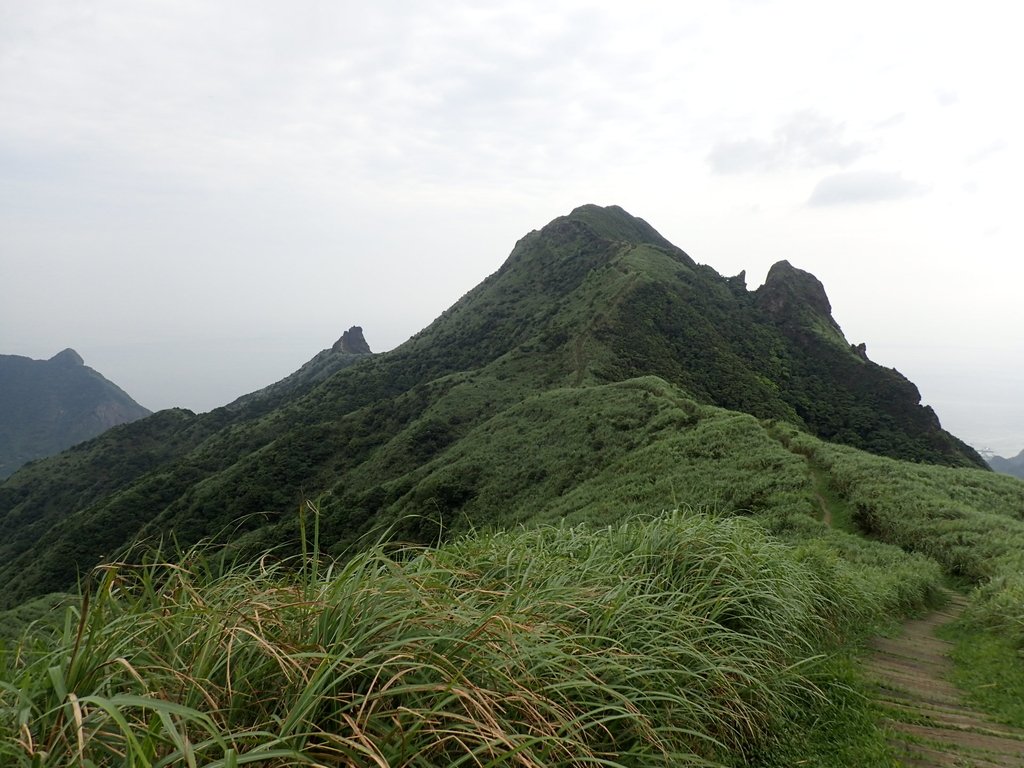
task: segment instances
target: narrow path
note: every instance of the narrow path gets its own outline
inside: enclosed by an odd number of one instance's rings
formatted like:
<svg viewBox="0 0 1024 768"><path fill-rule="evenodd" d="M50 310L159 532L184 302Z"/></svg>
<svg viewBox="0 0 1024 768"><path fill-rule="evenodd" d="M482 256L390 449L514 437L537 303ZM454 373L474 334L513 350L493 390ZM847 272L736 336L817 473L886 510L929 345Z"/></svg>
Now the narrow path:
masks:
<svg viewBox="0 0 1024 768"><path fill-rule="evenodd" d="M831 508L823 494L819 490L815 490L815 495L822 513L821 522L828 527L832 527L833 521Z"/></svg>
<svg viewBox="0 0 1024 768"><path fill-rule="evenodd" d="M586 343L592 336L599 323L605 320L621 304L632 287L636 285L640 276L638 273L633 273L608 302L604 310L593 317L588 325L574 340L573 353L575 371L574 386L579 387L584 379L589 360L586 351ZM615 259L621 258L637 247L631 245L625 247L616 255Z"/></svg>
<svg viewBox="0 0 1024 768"><path fill-rule="evenodd" d="M958 618L966 603L961 596L950 593L950 603L943 609L918 620L907 622L900 636L893 638L875 638L867 665L869 675L876 683L880 701L887 712L886 724L892 731L891 743L905 766L924 768L1024 768L1024 732L992 721L963 702L962 693L947 680L953 665L949 658L951 644L936 637L936 629Z"/></svg>

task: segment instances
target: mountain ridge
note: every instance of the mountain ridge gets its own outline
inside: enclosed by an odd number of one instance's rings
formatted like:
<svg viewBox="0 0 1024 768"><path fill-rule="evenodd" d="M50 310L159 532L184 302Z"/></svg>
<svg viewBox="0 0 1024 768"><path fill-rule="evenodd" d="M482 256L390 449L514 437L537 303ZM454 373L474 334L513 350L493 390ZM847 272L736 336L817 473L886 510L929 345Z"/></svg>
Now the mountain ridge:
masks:
<svg viewBox="0 0 1024 768"><path fill-rule="evenodd" d="M894 371L876 365L844 339L817 278L789 265L778 266L768 288L747 291L742 276L726 279L663 238L650 225L617 207L583 206L520 239L501 267L396 350L362 357L353 364L298 387L239 402L198 417L184 412L134 427L15 476L0 487L0 522L16 532L0 549L0 576L11 579L11 599L62 588L77 572L140 536L158 538L172 532L182 546L212 535L244 552L295 539L293 510L312 495L324 498L322 529L332 551L342 553L382 524L413 540L433 541L456 520L477 524L460 510L480 509L490 483L483 451L488 431L515 450L516 430L530 425L525 404L559 403L579 416L561 423L593 423L593 433L565 437L566 449L592 462L620 460L601 451L612 442L599 414L622 411L621 429L662 409L646 411L631 398L669 404L681 398L753 415L758 420L788 422L815 435L898 458L973 467L984 466L973 450L944 431L911 382ZM118 475L118 463L132 441L156 446L133 474ZM586 478L578 458L556 473L561 493L568 494ZM547 471L541 463L515 482L540 483ZM100 489L81 478L102 470L111 481ZM46 547L34 547L28 528L50 535ZM680 429L695 426L685 406L676 417ZM446 459L459 454L459 475L444 471Z"/></svg>
<svg viewBox="0 0 1024 768"><path fill-rule="evenodd" d="M1008 458L995 455L987 459L987 462L994 471L1005 474L1024 479L1024 449L1015 456Z"/></svg>
<svg viewBox="0 0 1024 768"><path fill-rule="evenodd" d="M297 392L306 390L337 372L360 360L364 356L373 354L363 335L363 329L359 326L352 326L329 348L322 350L298 369L284 378L254 392L239 397L224 407L230 410L238 410L258 402L262 402L265 409L279 402L282 397L292 396Z"/></svg>
<svg viewBox="0 0 1024 768"><path fill-rule="evenodd" d="M147 416L152 412L137 403L122 389L85 364L83 357L73 349L66 348L45 361L17 355L0 355L0 479L7 477L25 463L55 454L76 444L94 437L112 427Z"/></svg>

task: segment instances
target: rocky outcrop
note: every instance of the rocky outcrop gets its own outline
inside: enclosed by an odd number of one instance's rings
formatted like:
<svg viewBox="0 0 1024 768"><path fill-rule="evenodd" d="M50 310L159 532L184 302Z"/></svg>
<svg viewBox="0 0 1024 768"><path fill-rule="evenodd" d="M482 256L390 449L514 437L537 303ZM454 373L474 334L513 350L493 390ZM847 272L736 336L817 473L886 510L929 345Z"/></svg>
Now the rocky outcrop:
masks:
<svg viewBox="0 0 1024 768"><path fill-rule="evenodd" d="M769 271L764 284L755 293L755 301L764 311L782 321L797 320L809 310L813 312L835 330L841 332L839 326L832 317L832 309L823 285L813 274L794 267L787 261L783 260L774 264Z"/></svg>
<svg viewBox="0 0 1024 768"><path fill-rule="evenodd" d="M363 335L363 329L358 326L353 326L345 332L332 347L332 351L350 354L372 354L371 350Z"/></svg>
<svg viewBox="0 0 1024 768"><path fill-rule="evenodd" d="M362 328L354 325L342 335L331 348L322 350L294 373L264 388L242 396L226 406L228 410L235 411L252 406L259 401L265 409L273 408L288 397L296 397L341 370L373 354L363 336Z"/></svg>

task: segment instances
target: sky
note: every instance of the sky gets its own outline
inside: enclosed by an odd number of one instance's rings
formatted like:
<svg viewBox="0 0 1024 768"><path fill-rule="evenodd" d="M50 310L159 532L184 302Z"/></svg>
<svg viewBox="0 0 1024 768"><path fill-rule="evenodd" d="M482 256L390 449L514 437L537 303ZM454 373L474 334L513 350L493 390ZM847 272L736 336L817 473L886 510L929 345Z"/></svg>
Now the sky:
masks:
<svg viewBox="0 0 1024 768"><path fill-rule="evenodd" d="M1016 5L1009 2L807 2L786 0L693 2L475 2L200 0L10 0L0 3L0 352L46 359L68 346L148 408L211 409L285 376L357 324L375 352L397 347L500 266L519 237L584 203L615 204L644 219L697 260L728 276L745 269L749 288L760 286L771 264L783 258L821 279L846 338L915 382L946 428L977 447L1010 456L1024 448L1024 337L1021 333L1024 242L1021 226L1024 117L1019 81L1024 65Z"/></svg>

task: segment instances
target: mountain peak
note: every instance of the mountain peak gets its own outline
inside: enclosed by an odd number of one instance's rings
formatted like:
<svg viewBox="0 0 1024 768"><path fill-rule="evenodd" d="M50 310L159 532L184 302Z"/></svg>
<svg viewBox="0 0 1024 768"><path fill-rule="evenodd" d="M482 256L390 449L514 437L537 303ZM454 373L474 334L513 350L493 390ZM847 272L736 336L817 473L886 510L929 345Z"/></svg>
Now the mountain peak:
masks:
<svg viewBox="0 0 1024 768"><path fill-rule="evenodd" d="M73 366L80 366L84 365L84 360L76 351L71 348L67 348L52 357L48 362L70 367Z"/></svg>
<svg viewBox="0 0 1024 768"><path fill-rule="evenodd" d="M250 408L254 408L261 413L278 406L286 400L310 389L339 371L361 360L363 355L371 355L372 351L365 340L361 327L355 325L349 329L329 348L321 351L290 375L263 388L242 396L225 406L228 411L243 412Z"/></svg>
<svg viewBox="0 0 1024 768"><path fill-rule="evenodd" d="M638 217L633 216L619 206L615 205L602 207L595 204L585 204L574 209L565 219L577 221L585 224L598 235L611 240L652 244L673 250L678 250L646 221Z"/></svg>
<svg viewBox="0 0 1024 768"><path fill-rule="evenodd" d="M25 357L0 355L0 480L10 475L27 462L57 453L100 434L111 427L142 418L150 413L114 384L84 364L83 357L68 347L48 360L36 360Z"/></svg>
<svg viewBox="0 0 1024 768"><path fill-rule="evenodd" d="M585 204L574 209L569 214L557 217L539 230L533 230L521 239L501 267L489 280L518 270L529 274L528 279L550 295L569 293L590 270L604 266L621 253L623 247L653 246L691 267L697 264L684 252L665 238L643 219L633 216L617 205L603 207L593 204Z"/></svg>
<svg viewBox="0 0 1024 768"><path fill-rule="evenodd" d="M363 335L363 329L358 326L353 326L345 332L332 347L332 351L353 354L371 354L371 350Z"/></svg>
<svg viewBox="0 0 1024 768"><path fill-rule="evenodd" d="M987 459L988 465L997 472L1010 475L1024 479L1024 449L1016 457L1010 458L1005 458L1001 456L993 456Z"/></svg>
<svg viewBox="0 0 1024 768"><path fill-rule="evenodd" d="M644 478L699 456L716 461L726 449L699 426L708 405L730 410L730 423L770 423L891 457L956 466L983 466L975 451L945 432L910 380L852 350L835 324L825 292L817 278L781 261L753 295L744 288L745 276L724 277L665 242L649 225L616 207L584 206L521 238L504 264L417 335L394 350L372 357L358 325L286 379L205 415L128 425L73 455L39 464L0 488L0 522L6 523L0 553L0 603L66 588L104 552L172 530L184 546L223 531L239 531L236 553L279 544L297 524L288 512L300 497L334 498L320 530L335 555L387 528L412 541L437 541L450 520L483 527L499 520L525 521L536 492L572 499L564 509L581 509L604 495L590 480L607 471L615 478L627 455ZM640 452L693 428L692 448L673 442L649 467ZM761 503L758 491L721 500L747 512ZM740 452L780 440L781 432L737 444ZM489 489L482 480L497 464L510 469ZM734 443L732 426L721 443ZM521 499L509 504L508 487ZM57 373L85 372L59 367Z"/></svg>
<svg viewBox="0 0 1024 768"><path fill-rule="evenodd" d="M771 267L764 283L755 293L758 304L770 314L780 319L795 319L806 308L810 308L820 317L828 322L837 332L841 329L832 317L832 308L822 283L812 274L792 266L787 260L781 260Z"/></svg>

